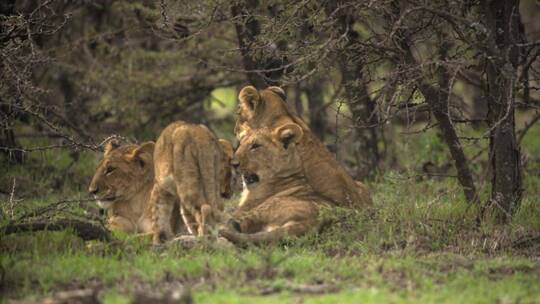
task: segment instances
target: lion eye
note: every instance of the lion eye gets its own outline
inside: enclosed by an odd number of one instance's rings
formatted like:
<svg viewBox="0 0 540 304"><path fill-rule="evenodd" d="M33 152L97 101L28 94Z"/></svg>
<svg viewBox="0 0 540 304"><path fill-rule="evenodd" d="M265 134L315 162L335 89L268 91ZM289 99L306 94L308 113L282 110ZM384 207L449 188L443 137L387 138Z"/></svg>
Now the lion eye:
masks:
<svg viewBox="0 0 540 304"><path fill-rule="evenodd" d="M250 150L254 150L260 147L261 147L261 145L256 143L255 143L250 146Z"/></svg>
<svg viewBox="0 0 540 304"><path fill-rule="evenodd" d="M116 168L112 167L107 167L105 173L106 176L110 175Z"/></svg>

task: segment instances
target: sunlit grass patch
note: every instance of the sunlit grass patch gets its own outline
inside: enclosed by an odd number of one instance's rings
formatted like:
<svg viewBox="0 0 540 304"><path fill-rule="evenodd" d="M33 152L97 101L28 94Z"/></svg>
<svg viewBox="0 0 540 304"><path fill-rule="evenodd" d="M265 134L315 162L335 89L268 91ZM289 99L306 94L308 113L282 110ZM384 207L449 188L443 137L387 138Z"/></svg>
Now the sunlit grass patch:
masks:
<svg viewBox="0 0 540 304"><path fill-rule="evenodd" d="M96 250L79 241L69 232L46 233L14 236L8 243L19 241L25 243L10 252L2 254L1 261L2 268L10 270L3 279L4 286L11 286L10 295L43 295L80 286L101 286L103 299L108 303L128 302L137 290L130 287L133 283L151 288L173 281L192 288L194 300L230 303L245 303L250 301L261 303L281 300L287 302L292 299L303 299L307 302L320 303L327 301L349 302L362 301L376 303L380 301L415 302L443 302L458 303L468 298L474 301L524 298L532 301L540 296L538 288L532 283L540 279L540 265L532 260L504 254L494 257L473 252L467 255L442 251L423 252L397 248L375 250L365 246L363 251L329 251L325 245L327 234L316 241L308 237L301 239L298 243L286 242L277 246L254 247L243 250L199 247L194 249L183 249L177 246L171 246L155 249L143 241L128 237L114 244L95 243L105 246L100 250ZM331 286L328 292L321 294L302 293L296 286L316 286L322 284ZM337 239L330 245L346 247L342 239ZM484 297L476 296L492 289L498 289Z"/></svg>

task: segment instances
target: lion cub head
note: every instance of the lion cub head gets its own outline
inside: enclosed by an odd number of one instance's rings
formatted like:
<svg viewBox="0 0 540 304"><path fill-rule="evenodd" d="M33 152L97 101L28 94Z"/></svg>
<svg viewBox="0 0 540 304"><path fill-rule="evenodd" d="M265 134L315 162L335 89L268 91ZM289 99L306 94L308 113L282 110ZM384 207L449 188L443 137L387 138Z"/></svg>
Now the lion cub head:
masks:
<svg viewBox="0 0 540 304"><path fill-rule="evenodd" d="M253 129L245 133L235 154L233 164L241 174L244 185L248 190L256 188L263 185L270 188L302 172L302 162L299 154L297 150L297 145L303 135L302 128L296 124L292 123L291 122L274 129L267 128Z"/></svg>
<svg viewBox="0 0 540 304"><path fill-rule="evenodd" d="M153 161L154 142L148 142L141 145L127 145L119 146L117 142L111 141L106 145L103 158L99 163L88 190L97 200L99 206L106 209L111 207L116 202L129 200L140 191L146 187L149 183L153 183L154 176Z"/></svg>
<svg viewBox="0 0 540 304"><path fill-rule="evenodd" d="M246 86L240 92L238 97L239 99L236 124L234 131L235 135L240 139L250 130L265 127L275 128L288 123L294 123L298 125L304 130L308 129L307 125L290 109L286 102L286 95L283 89L279 87L272 86L262 90L258 90L252 86Z"/></svg>

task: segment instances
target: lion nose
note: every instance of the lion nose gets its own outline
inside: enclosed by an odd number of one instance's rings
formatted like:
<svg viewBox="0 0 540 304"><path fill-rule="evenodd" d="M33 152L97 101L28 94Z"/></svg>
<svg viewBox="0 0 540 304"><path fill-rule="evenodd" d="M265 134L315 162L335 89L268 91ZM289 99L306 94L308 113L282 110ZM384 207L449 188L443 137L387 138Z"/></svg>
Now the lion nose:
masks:
<svg viewBox="0 0 540 304"><path fill-rule="evenodd" d="M89 193L94 195L98 193L98 187L96 186L91 185L88 190Z"/></svg>

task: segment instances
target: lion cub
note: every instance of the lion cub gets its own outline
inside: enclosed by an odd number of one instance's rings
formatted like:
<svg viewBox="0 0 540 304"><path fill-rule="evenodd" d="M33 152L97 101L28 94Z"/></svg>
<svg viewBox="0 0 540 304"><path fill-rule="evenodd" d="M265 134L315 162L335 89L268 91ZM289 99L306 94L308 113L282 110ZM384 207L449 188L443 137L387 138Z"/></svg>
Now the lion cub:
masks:
<svg viewBox="0 0 540 304"><path fill-rule="evenodd" d="M109 215L107 225L109 229L131 233L151 233L151 216L148 202L154 183L154 164L153 160L154 142L148 142L139 146L133 144L120 146L116 141L111 141L106 144L103 158L99 163L88 190L96 199L99 206L107 210ZM179 218L170 220L171 229L181 226L176 222Z"/></svg>
<svg viewBox="0 0 540 304"><path fill-rule="evenodd" d="M312 132L306 123L298 115L294 114L285 101L285 92L279 87L272 86L262 90L258 90L254 87L248 86L240 90L235 133L239 141L251 130L262 128L275 128L288 123L294 123L302 129L303 135L297 146L298 152L302 160L305 175L308 182L316 192L332 201L334 205L339 206L359 209L371 206L372 202L369 191L363 183L354 181L321 142Z"/></svg>
<svg viewBox="0 0 540 304"><path fill-rule="evenodd" d="M234 157L233 164L241 174L245 187L239 207L233 215L233 219L229 222L230 226L220 230L221 235L234 243L242 243L246 242L257 243L268 242L278 240L286 236L299 236L313 229L317 224L318 211L321 207L330 206L331 202L313 190L308 181L304 171L302 159L298 146L304 135L302 128L294 123L288 123L274 129L264 128L247 130L241 140Z"/></svg>
<svg viewBox="0 0 540 304"><path fill-rule="evenodd" d="M171 124L165 128L155 144L154 157L155 182L150 203L152 207L153 243L159 243L170 238L173 234L167 220L173 211L173 207L176 200L180 200L180 213L190 234L197 232L198 237L207 235L209 227L213 227L220 219L223 209L222 196L226 197L231 195L229 161L232 156L232 146L226 141L217 139L215 135L204 125L187 123L179 121Z"/></svg>
<svg viewBox="0 0 540 304"><path fill-rule="evenodd" d="M96 199L99 206L108 211L107 227L111 230L132 233L152 234L152 216L151 207L149 203L154 185L154 142L147 142L140 145L131 144L122 146L115 141L111 141L106 144L103 158L99 163L88 190ZM230 162L233 153L231 144L226 140L220 139L219 141L223 152L221 156L221 171L219 175L221 197L228 198L232 195ZM173 234L183 233L187 231L180 213L179 199L169 202L174 204L173 209L168 217L162 219L162 224L167 225L167 229Z"/></svg>

